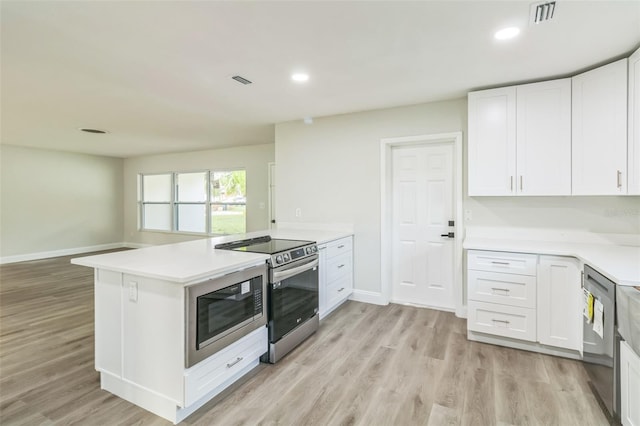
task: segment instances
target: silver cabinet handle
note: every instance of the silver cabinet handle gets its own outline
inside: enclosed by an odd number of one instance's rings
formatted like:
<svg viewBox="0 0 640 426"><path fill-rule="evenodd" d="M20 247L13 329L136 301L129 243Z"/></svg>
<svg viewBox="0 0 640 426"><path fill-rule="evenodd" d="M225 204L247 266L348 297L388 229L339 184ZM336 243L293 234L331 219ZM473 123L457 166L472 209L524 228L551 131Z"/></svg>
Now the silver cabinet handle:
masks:
<svg viewBox="0 0 640 426"><path fill-rule="evenodd" d="M341 288L337 291L340 292L341 292L346 288L342 287L344 288Z"/></svg>
<svg viewBox="0 0 640 426"><path fill-rule="evenodd" d="M227 363L227 368L231 368L232 367L238 363L243 360L243 357L236 357L238 358L234 361L230 363Z"/></svg>
<svg viewBox="0 0 640 426"><path fill-rule="evenodd" d="M344 267L345 265L346 264L342 264L337 266L338 269Z"/></svg>
<svg viewBox="0 0 640 426"><path fill-rule="evenodd" d="M505 265L507 266L511 264L509 262L505 262L491 261L492 264L501 265Z"/></svg>
<svg viewBox="0 0 640 426"><path fill-rule="evenodd" d="M622 172L619 170L617 170L617 188L619 188L619 190L622 186Z"/></svg>
<svg viewBox="0 0 640 426"><path fill-rule="evenodd" d="M523 177L524 176L520 175L520 189L522 192L523 188Z"/></svg>
<svg viewBox="0 0 640 426"><path fill-rule="evenodd" d="M507 320L492 319L493 322L503 323L507 325L511 323Z"/></svg>
<svg viewBox="0 0 640 426"><path fill-rule="evenodd" d="M336 248L341 249L345 247L346 246L342 245L340 245Z"/></svg>
<svg viewBox="0 0 640 426"><path fill-rule="evenodd" d="M510 191L513 192L513 176L510 176Z"/></svg>
<svg viewBox="0 0 640 426"><path fill-rule="evenodd" d="M507 288L490 288L494 291L500 291L508 293L511 291Z"/></svg>

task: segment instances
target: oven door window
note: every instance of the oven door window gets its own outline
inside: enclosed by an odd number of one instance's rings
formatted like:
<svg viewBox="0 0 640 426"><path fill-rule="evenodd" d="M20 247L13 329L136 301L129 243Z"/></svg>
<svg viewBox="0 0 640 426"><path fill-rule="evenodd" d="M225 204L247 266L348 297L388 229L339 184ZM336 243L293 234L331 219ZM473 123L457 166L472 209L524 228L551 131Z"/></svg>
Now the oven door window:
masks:
<svg viewBox="0 0 640 426"><path fill-rule="evenodd" d="M258 277L249 280L197 297L197 350L253 321L254 316L262 314L261 300L262 296L261 292L262 278Z"/></svg>
<svg viewBox="0 0 640 426"><path fill-rule="evenodd" d="M317 313L318 307L318 268L314 268L276 283L271 285L270 300L270 317L269 324L271 341L275 342L297 326Z"/></svg>

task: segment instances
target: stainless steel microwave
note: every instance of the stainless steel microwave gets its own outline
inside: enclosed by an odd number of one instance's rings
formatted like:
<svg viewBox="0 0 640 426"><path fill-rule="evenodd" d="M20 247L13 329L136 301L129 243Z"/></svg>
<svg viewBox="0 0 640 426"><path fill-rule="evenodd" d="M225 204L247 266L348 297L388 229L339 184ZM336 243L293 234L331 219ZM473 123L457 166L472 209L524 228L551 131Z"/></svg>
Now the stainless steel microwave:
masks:
<svg viewBox="0 0 640 426"><path fill-rule="evenodd" d="M265 327L267 322L266 304L267 264L253 267L199 283L186 287L186 308L187 319L185 364L187 368L203 360L260 327Z"/></svg>

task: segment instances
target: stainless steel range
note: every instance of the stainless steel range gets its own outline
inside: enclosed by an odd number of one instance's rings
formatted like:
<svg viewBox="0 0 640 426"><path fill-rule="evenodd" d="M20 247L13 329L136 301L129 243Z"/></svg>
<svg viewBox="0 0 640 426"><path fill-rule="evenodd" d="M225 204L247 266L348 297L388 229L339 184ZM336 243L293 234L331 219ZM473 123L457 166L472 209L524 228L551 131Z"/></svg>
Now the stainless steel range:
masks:
<svg viewBox="0 0 640 426"><path fill-rule="evenodd" d="M298 240L274 239L268 236L254 238L215 245L217 249L263 253L271 255L268 264L267 304L269 335L269 349L263 361L275 363L317 330L319 325L318 304L319 299L318 280L318 250L315 242Z"/></svg>

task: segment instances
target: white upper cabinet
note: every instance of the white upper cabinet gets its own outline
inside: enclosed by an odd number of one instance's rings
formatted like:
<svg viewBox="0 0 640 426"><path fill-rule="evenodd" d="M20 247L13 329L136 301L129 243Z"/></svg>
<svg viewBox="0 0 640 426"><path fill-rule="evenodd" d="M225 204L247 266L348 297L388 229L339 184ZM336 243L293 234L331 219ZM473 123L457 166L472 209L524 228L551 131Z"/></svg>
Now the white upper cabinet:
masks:
<svg viewBox="0 0 640 426"><path fill-rule="evenodd" d="M571 195L571 79L562 79L539 83L517 86L517 143L516 147L517 159L517 193L521 195Z"/></svg>
<svg viewBox="0 0 640 426"><path fill-rule="evenodd" d="M627 58L612 63L573 77L572 82L572 194L577 195L618 195L627 193Z"/></svg>
<svg viewBox="0 0 640 426"><path fill-rule="evenodd" d="M469 111L469 196L524 195L569 195L571 191L571 79L562 79L511 87L487 90L469 93L468 99Z"/></svg>
<svg viewBox="0 0 640 426"><path fill-rule="evenodd" d="M628 194L635 195L640 195L640 48L629 58L628 77L628 176Z"/></svg>
<svg viewBox="0 0 640 426"><path fill-rule="evenodd" d="M469 93L468 98L469 133L468 142L468 190L470 196L483 195L512 195L514 190L515 162L515 147L516 129L515 125L516 111L516 87L508 87Z"/></svg>

